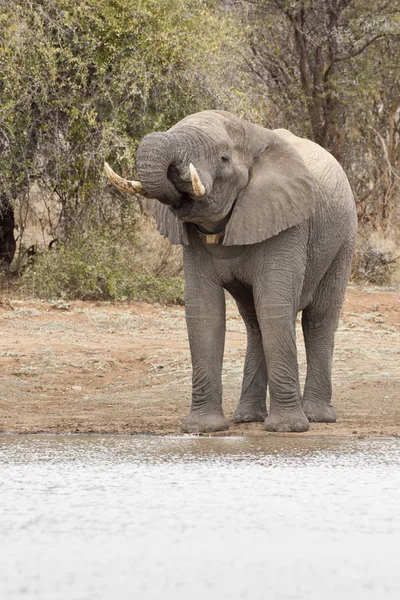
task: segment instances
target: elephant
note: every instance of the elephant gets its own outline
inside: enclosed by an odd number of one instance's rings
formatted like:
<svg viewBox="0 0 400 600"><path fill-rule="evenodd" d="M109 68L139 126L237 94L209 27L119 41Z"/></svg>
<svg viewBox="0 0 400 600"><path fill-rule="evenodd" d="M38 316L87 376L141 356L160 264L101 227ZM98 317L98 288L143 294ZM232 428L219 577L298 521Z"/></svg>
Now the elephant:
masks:
<svg viewBox="0 0 400 600"><path fill-rule="evenodd" d="M192 400L189 414L181 424L184 433L227 431L230 423L223 413L221 376L225 337L225 289L234 297L247 331L247 344L241 393L232 422L264 422L268 432L306 432L310 422L334 423L336 415L332 402L331 370L335 335L349 275L357 228L356 206L348 180L340 165L330 153L315 143L283 129L270 130L224 111L208 110L187 116L167 131L150 133L141 140L136 155L137 180L127 180L118 175L105 163L107 178L120 189L149 198L159 232L173 244L182 244L185 279L185 311L192 365ZM302 314L302 327L306 351L307 370L303 396L300 389L295 326L298 312ZM266 404L267 384L270 398L269 413Z"/></svg>

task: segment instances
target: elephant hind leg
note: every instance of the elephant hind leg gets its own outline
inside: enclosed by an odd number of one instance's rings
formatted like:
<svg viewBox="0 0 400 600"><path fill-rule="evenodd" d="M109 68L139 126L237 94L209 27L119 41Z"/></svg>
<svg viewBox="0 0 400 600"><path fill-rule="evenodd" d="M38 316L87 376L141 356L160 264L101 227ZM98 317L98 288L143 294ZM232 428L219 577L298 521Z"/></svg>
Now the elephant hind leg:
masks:
<svg viewBox="0 0 400 600"><path fill-rule="evenodd" d="M266 399L267 377L267 370L264 353L261 332L256 314L252 292L243 286L238 289L229 289L230 293L234 296L240 313L244 321L247 332L247 345L241 393L238 405L233 416L234 423L249 422L264 422L267 416Z"/></svg>
<svg viewBox="0 0 400 600"><path fill-rule="evenodd" d="M307 374L303 397L303 409L310 422L336 422L335 410L332 405L332 391L331 374L335 332L337 328L341 309L343 304L350 268L353 246L349 245L341 248L324 277L319 284L312 301L302 313L302 325L305 343L307 360Z"/></svg>

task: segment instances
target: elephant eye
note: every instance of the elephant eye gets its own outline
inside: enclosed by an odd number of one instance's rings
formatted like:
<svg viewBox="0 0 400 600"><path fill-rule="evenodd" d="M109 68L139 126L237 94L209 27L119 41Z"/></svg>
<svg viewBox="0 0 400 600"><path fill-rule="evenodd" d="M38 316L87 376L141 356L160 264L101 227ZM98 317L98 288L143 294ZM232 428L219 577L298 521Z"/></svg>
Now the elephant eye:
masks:
<svg viewBox="0 0 400 600"><path fill-rule="evenodd" d="M220 155L222 156L220 157L222 162L226 163L230 162L230 158L229 155L224 153L224 154Z"/></svg>

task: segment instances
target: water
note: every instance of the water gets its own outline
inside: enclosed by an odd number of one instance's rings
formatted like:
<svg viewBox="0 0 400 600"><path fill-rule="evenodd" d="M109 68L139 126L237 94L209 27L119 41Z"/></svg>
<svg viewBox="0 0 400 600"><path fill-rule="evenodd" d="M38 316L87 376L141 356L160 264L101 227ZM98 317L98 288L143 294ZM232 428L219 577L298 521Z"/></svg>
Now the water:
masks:
<svg viewBox="0 0 400 600"><path fill-rule="evenodd" d="M260 438L173 438L101 436L0 436L0 596L1 600L28 599L52 600L153 599L193 600L202 599L319 599L400 599L400 439L357 440L267 436Z"/></svg>

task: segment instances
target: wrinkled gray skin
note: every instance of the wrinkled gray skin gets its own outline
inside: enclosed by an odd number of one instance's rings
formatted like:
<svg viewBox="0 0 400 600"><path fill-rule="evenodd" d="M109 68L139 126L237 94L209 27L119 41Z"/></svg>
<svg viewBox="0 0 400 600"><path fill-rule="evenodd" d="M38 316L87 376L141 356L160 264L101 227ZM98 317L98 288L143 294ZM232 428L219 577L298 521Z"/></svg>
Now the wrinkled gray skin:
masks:
<svg viewBox="0 0 400 600"><path fill-rule="evenodd" d="M186 291L185 307L193 370L193 389L191 411L182 424L183 432L209 432L229 429L229 423L223 414L221 377L225 332L225 312L224 289L229 291L236 301L247 328L247 346L241 395L234 416L234 422L265 421L265 430L283 432L303 432L309 428L309 422L335 422L336 416L331 401L331 373L334 338L348 278L357 225L355 206L351 190L342 168L330 154L316 144L281 129L273 131L245 122L224 111L205 111L187 117L167 132L150 134L142 140L137 153L137 177L146 192L161 202L154 202L153 212L160 231L174 243L183 244ZM302 310L302 322L307 356L307 374L303 398L300 392L295 333L296 314ZM203 197L194 196L189 170L190 162L194 165L206 190ZM222 245L207 244L203 233L225 231ZM266 385L270 390L270 414L266 407Z"/></svg>

